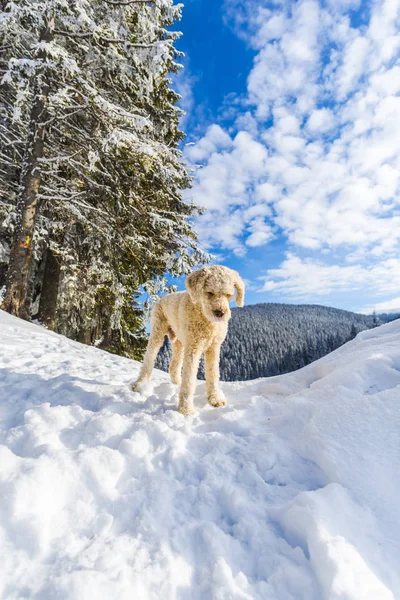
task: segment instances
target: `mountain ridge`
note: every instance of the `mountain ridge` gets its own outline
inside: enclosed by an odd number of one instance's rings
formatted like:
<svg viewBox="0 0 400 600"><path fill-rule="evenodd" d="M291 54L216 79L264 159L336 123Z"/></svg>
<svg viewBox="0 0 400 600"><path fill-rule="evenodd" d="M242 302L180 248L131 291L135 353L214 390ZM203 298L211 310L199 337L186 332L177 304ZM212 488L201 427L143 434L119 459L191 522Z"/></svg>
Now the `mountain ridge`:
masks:
<svg viewBox="0 0 400 600"><path fill-rule="evenodd" d="M232 317L229 324L227 337L221 349L220 372L222 381L246 380L282 374L296 370L331 352L353 338L361 331L379 325L379 321L375 315L364 315L341 309L314 304L257 303L240 308L232 308ZM167 372L170 358L170 344L166 339L157 359L156 366ZM199 378L204 379L204 367L202 362L199 369Z"/></svg>

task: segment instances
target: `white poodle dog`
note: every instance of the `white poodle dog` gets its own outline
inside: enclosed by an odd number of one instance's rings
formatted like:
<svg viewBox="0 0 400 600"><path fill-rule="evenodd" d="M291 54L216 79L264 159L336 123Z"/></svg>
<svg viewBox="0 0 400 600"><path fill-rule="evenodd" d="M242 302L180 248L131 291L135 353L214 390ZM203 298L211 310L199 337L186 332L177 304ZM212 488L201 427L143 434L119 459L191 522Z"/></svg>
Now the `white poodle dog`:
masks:
<svg viewBox="0 0 400 600"><path fill-rule="evenodd" d="M133 391L140 391L141 385L149 380L157 354L167 334L172 342L172 357L169 371L172 383L180 385L179 402L179 410L184 416L193 413L193 400L200 357L204 352L207 397L210 404L217 407L225 404L225 398L219 387L219 367L220 347L226 336L228 324L231 314L229 303L236 289L236 304L241 307L244 305L244 283L237 272L222 266L209 266L194 272L186 279L187 292L172 293L158 300L153 308L151 321L152 328L147 350L138 379L133 385Z"/></svg>

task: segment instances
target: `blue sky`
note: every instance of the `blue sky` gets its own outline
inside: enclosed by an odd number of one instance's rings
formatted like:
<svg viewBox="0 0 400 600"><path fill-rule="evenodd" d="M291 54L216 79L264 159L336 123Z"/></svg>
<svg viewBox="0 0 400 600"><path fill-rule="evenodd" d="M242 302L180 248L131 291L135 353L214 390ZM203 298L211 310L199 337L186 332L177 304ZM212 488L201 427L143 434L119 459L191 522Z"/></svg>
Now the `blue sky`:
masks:
<svg viewBox="0 0 400 600"><path fill-rule="evenodd" d="M186 53L185 66L175 84L182 96L182 106L187 113L181 124L187 135L184 151L188 161L199 167L188 197L208 209L196 223L202 246L214 254L217 261L238 270L247 283L247 303L266 302L320 303L357 311L400 309L400 0L359 1L355 0L300 0L296 2L249 0L186 0L180 27L183 34L178 46Z"/></svg>

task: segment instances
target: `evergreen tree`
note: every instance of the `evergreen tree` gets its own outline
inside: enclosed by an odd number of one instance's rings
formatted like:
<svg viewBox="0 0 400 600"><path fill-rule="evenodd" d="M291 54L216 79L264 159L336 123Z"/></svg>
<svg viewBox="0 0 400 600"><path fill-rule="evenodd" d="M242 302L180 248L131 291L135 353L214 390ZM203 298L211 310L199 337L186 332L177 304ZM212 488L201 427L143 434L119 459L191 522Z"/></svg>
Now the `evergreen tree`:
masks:
<svg viewBox="0 0 400 600"><path fill-rule="evenodd" d="M20 170L15 229L9 260L7 289L2 308L26 318L36 313L46 324L71 337L123 352L140 344L143 315L132 299L141 285L151 294L165 288L165 272L180 275L207 258L199 251L189 218L197 209L182 199L182 190L190 185L190 174L177 148L182 135L178 128L179 111L176 106L178 96L169 87L168 73L179 68L174 42L178 35L166 29L180 16L180 7L167 0L148 2L136 0L77 0L70 4L62 0L22 0L17 4L9 2L1 14L0 31L3 60L6 65L0 100L13 96L13 101L5 105L7 124L4 139L9 146L16 137L25 157L15 161ZM15 177L9 177L7 188L15 194Z"/></svg>

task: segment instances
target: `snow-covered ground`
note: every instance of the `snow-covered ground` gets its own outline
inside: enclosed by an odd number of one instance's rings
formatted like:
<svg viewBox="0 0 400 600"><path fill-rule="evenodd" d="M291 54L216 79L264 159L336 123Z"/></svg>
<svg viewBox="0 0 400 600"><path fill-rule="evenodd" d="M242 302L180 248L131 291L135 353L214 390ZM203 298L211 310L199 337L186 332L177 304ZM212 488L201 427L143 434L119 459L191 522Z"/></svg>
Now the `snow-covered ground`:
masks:
<svg viewBox="0 0 400 600"><path fill-rule="evenodd" d="M1 599L74 600L250 600L399 600L400 594L400 320L364 333L332 354L293 374L250 382L223 384L229 406L215 410L205 403L204 384L199 382L196 400L198 413L187 419L176 412L176 390L163 372L157 372L143 397L130 391L128 384L137 374L139 364L74 342L31 324L23 322L0 311L0 591Z"/></svg>

